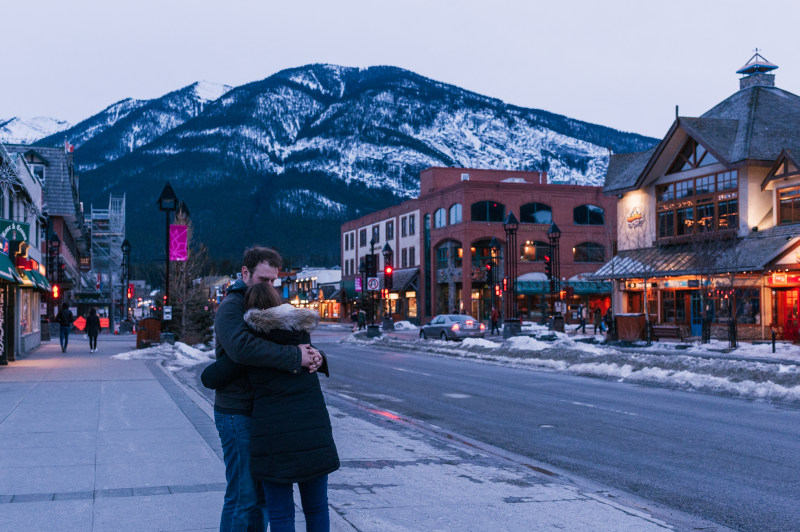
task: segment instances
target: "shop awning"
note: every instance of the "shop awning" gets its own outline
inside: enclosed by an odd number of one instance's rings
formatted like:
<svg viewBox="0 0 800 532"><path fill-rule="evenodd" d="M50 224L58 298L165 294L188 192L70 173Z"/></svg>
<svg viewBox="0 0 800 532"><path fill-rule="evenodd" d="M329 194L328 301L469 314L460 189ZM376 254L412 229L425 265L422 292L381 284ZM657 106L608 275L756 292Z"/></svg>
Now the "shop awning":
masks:
<svg viewBox="0 0 800 532"><path fill-rule="evenodd" d="M9 256L2 253L0 253L0 280L16 283L22 283L22 278L19 274L14 264Z"/></svg>
<svg viewBox="0 0 800 532"><path fill-rule="evenodd" d="M34 280L34 284L38 285L42 289L46 291L51 291L51 286L47 278L36 271L29 271L33 276Z"/></svg>
<svg viewBox="0 0 800 532"><path fill-rule="evenodd" d="M27 286L32 286L33 288L40 289L46 291L48 291L52 288L46 278L34 270L22 270L22 283Z"/></svg>
<svg viewBox="0 0 800 532"><path fill-rule="evenodd" d="M562 281L561 288L564 289L571 286L575 295L586 295L611 293L612 289L612 282L602 281ZM550 293L550 281L517 281L516 286L518 294L525 295L546 295Z"/></svg>

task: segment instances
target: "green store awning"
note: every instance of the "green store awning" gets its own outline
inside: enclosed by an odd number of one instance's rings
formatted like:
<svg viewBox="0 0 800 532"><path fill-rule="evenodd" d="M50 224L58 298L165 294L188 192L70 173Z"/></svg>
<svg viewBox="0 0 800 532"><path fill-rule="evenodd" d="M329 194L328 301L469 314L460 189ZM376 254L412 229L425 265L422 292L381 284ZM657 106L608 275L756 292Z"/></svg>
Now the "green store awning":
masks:
<svg viewBox="0 0 800 532"><path fill-rule="evenodd" d="M19 274L13 262L9 256L2 253L0 253L0 280L4 280L9 282L18 283L22 282L22 278Z"/></svg>
<svg viewBox="0 0 800 532"><path fill-rule="evenodd" d="M36 271L28 271L26 270L22 272L23 274L22 282L26 285L40 290L49 291L51 287L47 279Z"/></svg>
<svg viewBox="0 0 800 532"><path fill-rule="evenodd" d="M36 271L31 271L27 273L30 273L33 277L34 286L36 285L43 290L47 291L51 291L51 286L47 278Z"/></svg>
<svg viewBox="0 0 800 532"><path fill-rule="evenodd" d="M562 281L561 288L565 290L567 286L572 287L575 295L587 295L611 293L612 289L612 284L608 281ZM550 293L550 281L516 281L517 294L526 295L546 295Z"/></svg>

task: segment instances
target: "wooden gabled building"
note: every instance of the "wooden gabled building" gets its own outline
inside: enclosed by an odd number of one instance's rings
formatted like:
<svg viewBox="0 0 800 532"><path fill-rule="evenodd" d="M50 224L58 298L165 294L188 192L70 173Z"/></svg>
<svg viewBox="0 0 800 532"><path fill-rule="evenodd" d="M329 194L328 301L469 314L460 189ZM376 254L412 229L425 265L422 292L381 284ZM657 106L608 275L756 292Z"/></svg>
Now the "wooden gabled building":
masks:
<svg viewBox="0 0 800 532"><path fill-rule="evenodd" d="M800 341L800 126L800 96L775 86L774 66L757 53L737 72L742 75L738 91L699 117L677 117L658 146L646 152L611 156L603 192L618 197L618 254L597 272L596 279L614 279L614 307L617 313L646 313L658 324L673 324L685 328L686 335L701 336L703 323L709 323L712 336L725 338L732 330L741 339L769 338L773 329L782 338Z"/></svg>

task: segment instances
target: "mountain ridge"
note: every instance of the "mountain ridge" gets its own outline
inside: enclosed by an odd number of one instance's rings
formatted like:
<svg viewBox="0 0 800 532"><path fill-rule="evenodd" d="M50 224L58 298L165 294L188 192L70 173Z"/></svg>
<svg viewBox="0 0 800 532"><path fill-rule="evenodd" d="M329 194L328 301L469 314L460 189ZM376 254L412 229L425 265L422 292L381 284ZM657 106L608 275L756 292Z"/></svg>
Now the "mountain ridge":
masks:
<svg viewBox="0 0 800 532"><path fill-rule="evenodd" d="M154 100L122 102L115 119L105 110L70 128L69 133L86 140L75 142L75 163L82 172L81 192L86 201L104 204L109 193L128 193L129 218L137 220L128 237L149 242L140 248L142 262L154 261L159 248L149 235L160 235L154 203L165 182L169 181L193 213L198 236L209 245L212 256L236 260L245 245L263 241L280 248L291 261L338 263L338 228L344 221L418 195L419 172L430 165L548 171L550 181L601 185L610 152L640 151L654 145L657 140L543 111L516 106L393 66L361 68L314 64L283 70L265 78L220 92L218 99L200 102L191 84ZM238 216L225 219L225 227L219 227L221 218L232 211ZM302 234L307 238L301 243L292 234ZM56 135L39 143L54 143ZM248 221L256 227L247 231Z"/></svg>

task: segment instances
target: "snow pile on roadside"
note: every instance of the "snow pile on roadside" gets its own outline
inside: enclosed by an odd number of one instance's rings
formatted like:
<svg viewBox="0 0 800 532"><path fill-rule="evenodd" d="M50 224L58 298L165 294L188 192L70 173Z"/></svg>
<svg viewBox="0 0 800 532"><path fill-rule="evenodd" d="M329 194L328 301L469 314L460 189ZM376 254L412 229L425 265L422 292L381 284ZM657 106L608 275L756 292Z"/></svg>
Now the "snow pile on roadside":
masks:
<svg viewBox="0 0 800 532"><path fill-rule="evenodd" d="M404 321L399 321L394 323L394 328L397 330L418 330L417 326L408 321L402 320Z"/></svg>
<svg viewBox="0 0 800 532"><path fill-rule="evenodd" d="M213 350L209 351L205 351L177 341L174 346L167 343L160 344L149 348L136 350L111 356L112 359L123 360L160 360L162 365L174 373L182 369L200 364L209 362L215 360L215 354Z"/></svg>
<svg viewBox="0 0 800 532"><path fill-rule="evenodd" d="M501 346L501 344L488 340L481 338L466 338L461 342L461 346L465 348L476 348L495 349Z"/></svg>
<svg viewBox="0 0 800 532"><path fill-rule="evenodd" d="M556 341L550 342L526 336L512 337L501 343L478 339L466 340L460 344L435 340L415 340L387 337L372 339L367 343L388 347L440 355L468 358L481 362L547 370L635 383L774 401L800 402L800 364L770 360L771 346L746 344L731 354L721 353L728 343L722 342L696 346L688 351L667 350L662 347L657 353L644 348L633 351L580 342L566 335L556 334ZM795 346L782 345L779 355L784 361L796 358L800 363L800 350ZM741 357L743 353L761 358L751 360ZM362 342L357 339L347 339L358 343Z"/></svg>

